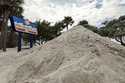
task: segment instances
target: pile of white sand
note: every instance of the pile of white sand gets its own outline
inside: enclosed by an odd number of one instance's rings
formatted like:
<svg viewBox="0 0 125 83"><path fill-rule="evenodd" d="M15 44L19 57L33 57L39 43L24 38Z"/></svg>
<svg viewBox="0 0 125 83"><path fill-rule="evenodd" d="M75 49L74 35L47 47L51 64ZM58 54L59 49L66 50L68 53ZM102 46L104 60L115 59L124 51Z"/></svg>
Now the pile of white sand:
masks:
<svg viewBox="0 0 125 83"><path fill-rule="evenodd" d="M47 43L40 47L36 47L30 50L27 50L20 53L13 52L1 53L0 56L0 83L125 83L125 48L122 46L118 44L112 42L107 38L103 38L96 34L86 29L81 26L76 26L67 32L63 34L57 38Z"/></svg>

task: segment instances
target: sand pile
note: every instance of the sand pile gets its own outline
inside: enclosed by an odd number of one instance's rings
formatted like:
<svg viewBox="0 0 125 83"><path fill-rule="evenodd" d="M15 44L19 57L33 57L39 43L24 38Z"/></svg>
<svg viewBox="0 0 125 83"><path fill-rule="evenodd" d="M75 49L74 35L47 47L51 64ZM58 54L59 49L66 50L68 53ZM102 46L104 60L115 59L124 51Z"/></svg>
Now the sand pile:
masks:
<svg viewBox="0 0 125 83"><path fill-rule="evenodd" d="M0 58L0 69L0 83L125 83L125 48L113 42L112 42L107 38L103 38L96 34L86 29L81 26L76 26L70 30L59 37L51 41L40 47L34 48L33 49L26 52L23 52L21 56L17 56L16 53L14 55L3 57L2 55ZM4 57L4 62L3 60Z"/></svg>

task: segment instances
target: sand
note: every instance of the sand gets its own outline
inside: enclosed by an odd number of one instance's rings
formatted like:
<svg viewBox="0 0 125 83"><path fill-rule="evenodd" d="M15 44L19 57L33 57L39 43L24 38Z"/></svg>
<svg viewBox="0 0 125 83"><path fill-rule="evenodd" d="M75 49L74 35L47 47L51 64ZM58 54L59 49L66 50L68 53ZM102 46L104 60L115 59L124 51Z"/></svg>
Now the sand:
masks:
<svg viewBox="0 0 125 83"><path fill-rule="evenodd" d="M81 26L75 26L75 27L64 33L60 36L51 41L50 41L43 45L38 47L34 47L34 48L29 50L25 50L19 53L18 53L13 49L9 49L8 52L4 53L0 52L0 83L125 83L125 47L113 42L109 39L108 38L104 38L91 31L88 30Z"/></svg>

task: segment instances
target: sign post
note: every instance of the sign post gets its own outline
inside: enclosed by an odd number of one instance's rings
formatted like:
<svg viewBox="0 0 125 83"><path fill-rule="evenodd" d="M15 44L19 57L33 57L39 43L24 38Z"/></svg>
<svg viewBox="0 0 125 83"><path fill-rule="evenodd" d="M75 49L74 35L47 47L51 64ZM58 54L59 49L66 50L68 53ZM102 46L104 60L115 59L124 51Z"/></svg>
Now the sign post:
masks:
<svg viewBox="0 0 125 83"><path fill-rule="evenodd" d="M31 34L29 34L30 38L30 48L34 47L33 46L33 35Z"/></svg>
<svg viewBox="0 0 125 83"><path fill-rule="evenodd" d="M18 32L18 52L20 52L22 47L22 41L21 43L22 39L22 33L20 32Z"/></svg>

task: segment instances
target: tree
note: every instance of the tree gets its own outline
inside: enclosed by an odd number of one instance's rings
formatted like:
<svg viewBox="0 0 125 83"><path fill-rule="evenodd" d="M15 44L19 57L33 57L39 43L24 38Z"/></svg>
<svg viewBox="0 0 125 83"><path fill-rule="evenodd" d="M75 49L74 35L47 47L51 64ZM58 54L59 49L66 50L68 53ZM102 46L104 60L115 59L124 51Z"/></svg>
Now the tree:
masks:
<svg viewBox="0 0 125 83"><path fill-rule="evenodd" d="M23 4L23 0L1 0L0 3L0 15L2 18L2 23L1 27L2 25L1 31L2 45L3 51L6 51L6 45L7 39L6 41L7 35L7 25L9 17L15 15L15 16L19 16L22 17L23 7L22 9L21 4Z"/></svg>
<svg viewBox="0 0 125 83"><path fill-rule="evenodd" d="M124 42L125 32L125 16L122 16L117 19L114 19L110 21L105 22L105 27L100 28L99 30L99 34L103 36L107 36L108 37L113 38L117 41L121 43L121 45L124 45L125 47L125 40Z"/></svg>
<svg viewBox="0 0 125 83"><path fill-rule="evenodd" d="M81 21L77 24L80 25L96 33L98 33L98 31L97 27L93 26L88 23L88 21L84 20Z"/></svg>
<svg viewBox="0 0 125 83"><path fill-rule="evenodd" d="M83 25L81 26L88 25L88 21L87 20L83 20L79 22L78 25Z"/></svg>
<svg viewBox="0 0 125 83"><path fill-rule="evenodd" d="M62 32L61 32L65 27L64 23L63 22L63 21L56 22L52 27L51 24L51 23L45 20L44 20L41 22L40 20L36 22L37 24L38 31L37 40L39 40L41 43L42 45L42 42L46 42L55 38L62 34Z"/></svg>
<svg viewBox="0 0 125 83"><path fill-rule="evenodd" d="M71 26L74 22L75 21L71 18L73 17L67 16L65 17L64 17L63 21L62 21L64 25L67 29L68 31L68 26L70 25Z"/></svg>
<svg viewBox="0 0 125 83"><path fill-rule="evenodd" d="M54 32L56 33L56 37L57 36L61 35L61 31L65 28L65 26L62 21L58 21L60 22L56 22L54 26L53 25L53 29L56 30Z"/></svg>
<svg viewBox="0 0 125 83"><path fill-rule="evenodd" d="M78 25L81 25L88 29L93 31L93 32L97 33L102 36L113 38L117 41L121 43L121 45L125 46L125 38L124 40L125 36L125 14L124 16L120 16L118 19L114 19L110 21L106 21L103 23L101 24L106 25L100 28L96 28L96 27L89 24L88 21L84 20L79 22Z"/></svg>
<svg viewBox="0 0 125 83"><path fill-rule="evenodd" d="M45 41L45 42L51 39L50 30L50 22L49 22L45 20L44 20L41 22L40 20L36 22L37 26L38 30L37 28L38 31L37 40L39 40L41 43Z"/></svg>

